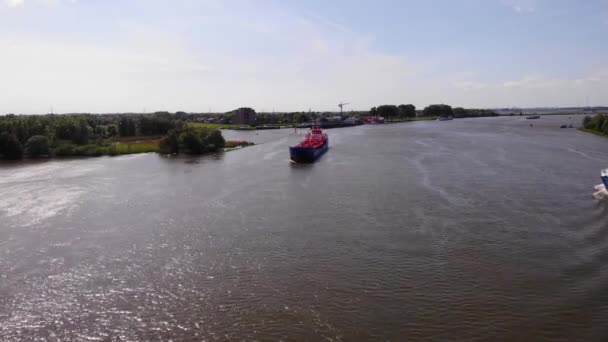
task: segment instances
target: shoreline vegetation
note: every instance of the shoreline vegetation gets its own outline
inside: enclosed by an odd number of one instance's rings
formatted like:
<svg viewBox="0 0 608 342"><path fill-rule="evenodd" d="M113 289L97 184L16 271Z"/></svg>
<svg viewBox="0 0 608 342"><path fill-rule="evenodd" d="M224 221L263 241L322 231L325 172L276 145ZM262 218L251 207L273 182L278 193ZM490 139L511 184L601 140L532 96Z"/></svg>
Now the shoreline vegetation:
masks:
<svg viewBox="0 0 608 342"><path fill-rule="evenodd" d="M173 114L164 112L158 112L151 114L117 114L95 115L90 114L38 115L10 115L0 116L0 159L11 160L26 158L81 157L114 156L140 153L187 154L196 155L236 149L252 145L252 143L243 141L227 142L219 129L211 127L197 127Z"/></svg>
<svg viewBox="0 0 608 342"><path fill-rule="evenodd" d="M367 123L394 123L436 119L442 117L462 118L467 117L498 116L496 112L484 109L474 109L454 108L444 104L430 105L419 111L413 104L406 105L383 105L372 108L368 111L351 111L347 113L321 112L256 113L252 108L244 107L225 113L214 113L158 112L147 114L132 113L112 114L88 114L0 115L0 159L43 158L81 156L88 157L108 155L112 156L141 153L182 154L203 154L237 149L249 146L253 143L243 141L227 142L220 131L225 129L244 130L255 130L289 128L305 128L317 123L324 128L350 127Z"/></svg>
<svg viewBox="0 0 608 342"><path fill-rule="evenodd" d="M582 127L581 127L577 129L581 131L599 136L606 137L608 137L608 134L593 130L589 129L586 129Z"/></svg>
<svg viewBox="0 0 608 342"><path fill-rule="evenodd" d="M604 114L598 114L593 117L587 116L583 119L582 123L583 127L579 128L581 131L594 134L599 136L608 137L608 115Z"/></svg>

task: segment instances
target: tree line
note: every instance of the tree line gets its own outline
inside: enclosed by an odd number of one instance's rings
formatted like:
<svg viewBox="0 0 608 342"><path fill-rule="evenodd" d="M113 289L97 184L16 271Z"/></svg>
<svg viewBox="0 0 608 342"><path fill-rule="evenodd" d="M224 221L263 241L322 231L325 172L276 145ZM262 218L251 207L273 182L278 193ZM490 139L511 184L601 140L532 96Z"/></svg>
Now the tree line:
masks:
<svg viewBox="0 0 608 342"><path fill-rule="evenodd" d="M183 147L180 151L188 153L202 153L223 148L223 138L219 139L221 132L213 130L206 132L192 132L184 120L178 119L179 115L166 112L158 112L151 114L116 114L94 115L89 114L43 115L10 115L0 116L0 157L6 159L18 159L24 156L35 157L58 155L62 156L73 155L96 155L113 153L112 144L122 138L131 137L147 137L178 136ZM211 136L210 141L205 137ZM192 138L194 134L198 138Z"/></svg>
<svg viewBox="0 0 608 342"><path fill-rule="evenodd" d="M398 106L394 105L381 105L377 107L372 107L370 110L369 115L374 116L380 116L389 119L401 119L412 118L416 117L416 108L413 104L402 105L404 104Z"/></svg>
<svg viewBox="0 0 608 342"><path fill-rule="evenodd" d="M346 111L341 114L343 120L349 117L361 118L367 116L381 116L389 120L407 120L419 117L447 117L451 116L456 118L477 117L498 116L499 114L491 110L485 109L467 109L460 107L453 108L449 105L441 104L433 104L419 110L412 104L402 104L400 105L382 105L374 107L369 110L359 111ZM341 113L324 111L323 112L308 110L310 111L284 112L257 112L256 125L279 125L300 124L335 116ZM203 121L211 119L213 123L228 124L234 123L234 111L224 113L193 113L177 112L178 117L188 121Z"/></svg>
<svg viewBox="0 0 608 342"><path fill-rule="evenodd" d="M160 144L160 149L162 153L171 154L185 153L188 154L201 154L209 152L215 152L224 147L226 143L220 131L216 129L205 128L184 126L170 130L166 136L161 139Z"/></svg>
<svg viewBox="0 0 608 342"><path fill-rule="evenodd" d="M606 135L608 135L608 115L602 114L598 114L593 117L587 116L583 119L583 127L587 130Z"/></svg>
<svg viewBox="0 0 608 342"><path fill-rule="evenodd" d="M384 117L389 120L400 119L410 119L418 116L425 117L452 117L456 118L481 117L498 116L499 114L491 110L485 109L467 109L460 107L453 108L449 105L443 104L433 104L426 107L421 111L417 111L415 106L411 104L405 105L383 105L371 108L368 115Z"/></svg>
<svg viewBox="0 0 608 342"><path fill-rule="evenodd" d="M31 157L61 155L89 155L112 154L117 152L111 146L113 142L126 137L165 137L162 145L165 150L192 153L203 151L210 151L223 147L217 136L221 132L211 134L211 132L193 131L186 123L211 119L217 123L231 123L234 118L234 112L209 114L199 113L188 113L181 111L175 113L159 112L148 114L138 114L132 113L95 115L91 114L37 115L10 115L0 116L0 157L6 159L19 159L25 155ZM351 116L360 118L368 115L384 117L388 120L408 120L417 117L453 117L458 118L471 117L494 116L499 115L492 110L455 108L444 104L434 104L419 110L412 104L382 105L372 108L368 111L349 111L342 114L343 120ZM339 115L335 112L324 112L302 111L283 113L258 113L256 121L258 125L273 124L299 124Z"/></svg>

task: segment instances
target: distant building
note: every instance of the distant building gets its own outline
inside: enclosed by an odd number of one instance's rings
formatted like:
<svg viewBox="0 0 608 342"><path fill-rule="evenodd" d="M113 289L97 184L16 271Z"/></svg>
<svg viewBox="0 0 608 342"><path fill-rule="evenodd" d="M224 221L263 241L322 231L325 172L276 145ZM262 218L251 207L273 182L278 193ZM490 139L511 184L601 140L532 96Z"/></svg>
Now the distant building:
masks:
<svg viewBox="0 0 608 342"><path fill-rule="evenodd" d="M252 125L256 124L257 116L256 111L251 108L244 107L233 111L234 115L234 119L233 122L237 124L246 125Z"/></svg>

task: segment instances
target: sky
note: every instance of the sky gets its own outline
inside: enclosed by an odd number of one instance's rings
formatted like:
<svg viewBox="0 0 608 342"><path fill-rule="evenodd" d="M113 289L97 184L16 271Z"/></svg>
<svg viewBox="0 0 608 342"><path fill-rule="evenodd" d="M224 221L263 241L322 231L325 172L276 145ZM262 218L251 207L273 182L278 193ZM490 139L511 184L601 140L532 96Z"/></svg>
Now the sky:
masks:
<svg viewBox="0 0 608 342"><path fill-rule="evenodd" d="M414 104L419 108L435 103L482 108L608 105L608 0L247 0L0 0L0 112L21 114L87 112L93 113L158 111L221 112L244 106L252 107L258 111L334 111L340 101L349 102L345 109L364 110L383 104Z"/></svg>

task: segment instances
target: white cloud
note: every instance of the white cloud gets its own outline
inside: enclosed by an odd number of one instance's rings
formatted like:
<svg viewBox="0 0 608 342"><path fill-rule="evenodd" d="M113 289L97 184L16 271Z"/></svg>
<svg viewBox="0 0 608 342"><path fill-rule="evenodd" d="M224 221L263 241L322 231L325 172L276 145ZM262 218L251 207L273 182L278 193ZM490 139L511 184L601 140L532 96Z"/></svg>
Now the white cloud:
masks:
<svg viewBox="0 0 608 342"><path fill-rule="evenodd" d="M535 12L535 8L533 7L523 7L519 5L515 5L512 7L515 12L520 13L531 13Z"/></svg>
<svg viewBox="0 0 608 342"><path fill-rule="evenodd" d="M5 47L0 57L0 72L3 76L0 82L0 93L5 94L3 102L9 106L0 110L44 112L52 105L62 111L93 111L116 110L139 110L148 103L161 107L177 102L170 98L179 95L180 90L193 91L187 87L212 69L209 66L194 58L182 48L160 38L153 44L132 40L129 48L121 47L106 47L87 44L51 43L24 36L7 38L0 36L0 45Z"/></svg>
<svg viewBox="0 0 608 342"><path fill-rule="evenodd" d="M451 84L452 90L446 90L449 94L449 102L465 106L497 107L508 106L534 107L539 106L580 106L585 105L586 98L590 100L590 104L604 104L605 98L604 94L608 91L608 68L596 70L580 77L571 79L563 78L551 78L540 75L530 75L520 79L488 83L484 83L473 80L456 82Z"/></svg>
<svg viewBox="0 0 608 342"><path fill-rule="evenodd" d="M6 5L9 7L19 7L23 5L24 4L24 0L4 0L5 5Z"/></svg>
<svg viewBox="0 0 608 342"><path fill-rule="evenodd" d="M530 89L539 88L556 87L564 84L568 82L567 80L557 79L553 78L549 79L536 75L528 76L520 80L511 81L507 81L502 84L503 87L508 88L523 88Z"/></svg>
<svg viewBox="0 0 608 342"><path fill-rule="evenodd" d="M57 112L104 112L153 110L224 111L245 105L258 109L295 110L337 110L336 103L341 100L352 103L352 109L364 109L383 103L413 103L419 107L432 103L444 102L457 106L478 107L568 105L582 104L581 99L589 98L591 103L599 103L608 91L608 67L571 79L550 78L540 75L529 75L520 79L489 82L480 80L478 75L470 72L436 73L436 66L394 55L374 51L363 37L342 35L337 40L319 32L308 31L308 26L292 27L287 36L294 38L287 45L278 47L275 51L290 49L286 55L275 58L271 54L228 54L214 50L197 52L177 35L166 33L146 27L127 25L121 31L122 39L111 46L77 43L51 42L28 36L0 36L0 46L6 47L0 57L0 91L3 95L0 112L26 112L45 113L53 106Z"/></svg>
<svg viewBox="0 0 608 342"><path fill-rule="evenodd" d="M310 12L305 12L306 15L311 18L318 23L322 24L326 26L344 33L353 33L353 31L347 27L334 21L327 19L326 19L322 17L317 14Z"/></svg>
<svg viewBox="0 0 608 342"><path fill-rule="evenodd" d="M73 3L71 4L77 3L78 0L28 0L28 4L30 1L34 4L49 6L53 6L58 5L62 3ZM16 7L20 7L25 5L25 0L4 0L5 5L15 8Z"/></svg>
<svg viewBox="0 0 608 342"><path fill-rule="evenodd" d="M527 14L534 13L537 7L536 4L537 0L502 0L503 5L507 6L513 11L519 14Z"/></svg>
<svg viewBox="0 0 608 342"><path fill-rule="evenodd" d="M477 90L482 89L488 87L488 84L482 82L472 81L458 81L456 82L452 82L452 85L456 88L466 90Z"/></svg>
<svg viewBox="0 0 608 342"><path fill-rule="evenodd" d="M275 15L273 24L263 27L257 25L264 17L253 20L232 20L228 25L233 32L225 33L218 42L216 35L197 37L196 46L172 25L159 26L123 24L119 27L120 36L108 46L44 39L29 35L0 35L0 46L8 47L0 56L0 93L5 94L0 112L46 112L51 105L59 112L88 111L100 112L121 111L138 111L142 109L207 111L209 107L220 112L244 105L260 109L274 107L278 110L333 109L339 100L352 101L354 108L366 108L385 102L412 102L423 88L423 82L415 78L429 67L400 56L375 52L369 45L369 38L329 24L318 25L322 18L303 19L287 14L283 17ZM224 47L225 42L239 36L246 31L251 39ZM258 48L258 43L269 46L268 50Z"/></svg>
<svg viewBox="0 0 608 342"><path fill-rule="evenodd" d="M205 21L196 15L185 17L177 8L174 21L163 15L161 20L109 21L89 32L104 36L98 40L82 35L0 33L0 95L0 113L45 113L52 105L57 112L104 112L153 110L226 111L239 106L250 106L259 110L336 110L338 101L350 102L353 109L365 109L384 103L413 103L419 107L438 102L467 107L571 105L588 95L591 101L601 101L608 92L608 77L605 70L597 70L572 79L553 78L536 75L512 79L490 81L475 71L475 67L429 57L414 59L404 55L379 52L369 37L315 15L300 16L277 9L245 9L223 8L223 2L215 2L205 9L188 7L190 13L206 13ZM202 6L200 1L192 1L191 6Z"/></svg>

